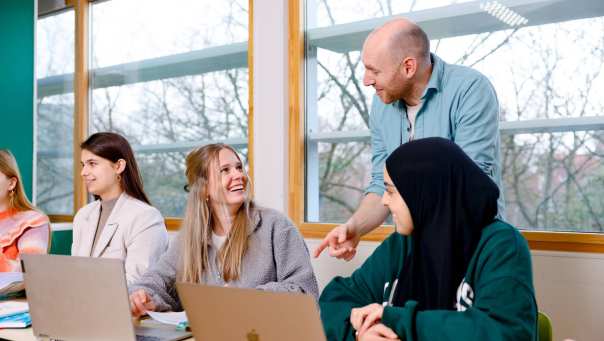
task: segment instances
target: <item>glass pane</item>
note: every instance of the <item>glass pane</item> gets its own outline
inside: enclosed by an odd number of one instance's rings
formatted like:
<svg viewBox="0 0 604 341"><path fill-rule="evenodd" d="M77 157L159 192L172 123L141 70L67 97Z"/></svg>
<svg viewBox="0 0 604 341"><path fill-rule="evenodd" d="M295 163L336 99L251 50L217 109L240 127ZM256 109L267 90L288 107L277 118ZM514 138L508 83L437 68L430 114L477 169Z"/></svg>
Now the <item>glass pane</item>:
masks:
<svg viewBox="0 0 604 341"><path fill-rule="evenodd" d="M75 58L74 52L75 26L75 18L73 9L37 19L36 36L36 75L38 79L50 76L73 73Z"/></svg>
<svg viewBox="0 0 604 341"><path fill-rule="evenodd" d="M49 214L73 214L73 125L74 97L72 91L72 83L74 68L74 39L75 29L74 12L72 10L42 18L37 21L36 55L37 89L38 97L36 102L37 110L35 135L36 141L36 183L34 194L36 204L45 212Z"/></svg>
<svg viewBox="0 0 604 341"><path fill-rule="evenodd" d="M325 221L337 223L344 223L356 209L367 185L371 170L371 150L369 142L344 142L342 143L318 143L319 153L319 177L320 181L318 199L320 204L319 215L313 217L309 216L309 221Z"/></svg>
<svg viewBox="0 0 604 341"><path fill-rule="evenodd" d="M364 69L359 49L362 43L346 42L352 38L315 40L312 29L402 13L459 4L459 1L365 1L353 6L335 1L307 1L307 30L309 37L306 58L306 123L307 131L306 154L306 221L342 222L348 219L362 197L362 191L370 178L370 161L369 118L374 89L362 86ZM601 40L604 35L604 17L585 18L559 22L560 13L548 12L552 19L540 18L540 25L460 36L447 37L447 32L438 32L444 38L431 40L431 50L449 63L465 65L477 69L489 78L497 92L501 108L500 120L507 121L604 116L604 97L598 95L604 92L604 51ZM566 229L573 228L588 232L587 221L554 219L551 212L545 221L532 219L518 220L517 204L510 202L507 207L513 212L512 222L528 228ZM346 35L344 27L331 34ZM509 193L511 184L506 180L504 191ZM582 16L603 15L583 12Z"/></svg>
<svg viewBox="0 0 604 341"><path fill-rule="evenodd" d="M161 0L120 0L101 2L93 4L93 18L91 25L94 46L92 60L95 68L193 51L209 47L248 41L248 0L221 0L217 1L201 0L183 0L168 2Z"/></svg>
<svg viewBox="0 0 604 341"><path fill-rule="evenodd" d="M506 135L502 137L503 178L505 183L506 219L514 225L523 228L542 230L593 232L604 232L604 199L601 194L604 187L604 131L591 132Z"/></svg>
<svg viewBox="0 0 604 341"><path fill-rule="evenodd" d="M604 97L598 95L604 92L604 51L602 47L602 36L604 36L604 17L599 17L523 28L516 30L510 30L444 39L431 42L432 50L448 62L470 66L480 71L488 77L496 89L501 108L501 120L506 121L592 116L604 116Z"/></svg>
<svg viewBox="0 0 604 341"><path fill-rule="evenodd" d="M90 127L91 133L102 131L113 131L124 135L132 145L141 170L146 191L152 202L166 216L183 216L186 198L183 188L186 182L184 175L184 158L191 149L209 142L226 142L238 149L247 159L248 111L248 78L246 44L240 54L209 60L204 49L210 46L228 44L247 40L247 1L184 1L173 4L164 2L109 1L92 5L92 59L96 68L92 71L91 84L92 89ZM138 5L141 14L132 21L132 17L123 15L125 8L134 9ZM123 49L115 49L115 38L110 32L116 27L120 29L117 45L123 44ZM169 24L157 26L150 23L167 21ZM211 69L204 69L209 63L213 63ZM133 63L125 67L122 63ZM228 49L220 52L228 54Z"/></svg>

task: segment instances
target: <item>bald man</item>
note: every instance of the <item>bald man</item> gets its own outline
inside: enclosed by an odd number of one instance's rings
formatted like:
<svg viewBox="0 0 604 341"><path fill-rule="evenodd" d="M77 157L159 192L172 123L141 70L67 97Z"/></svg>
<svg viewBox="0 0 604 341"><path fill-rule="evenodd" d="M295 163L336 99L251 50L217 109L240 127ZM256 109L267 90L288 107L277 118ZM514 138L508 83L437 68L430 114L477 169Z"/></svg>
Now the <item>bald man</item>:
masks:
<svg viewBox="0 0 604 341"><path fill-rule="evenodd" d="M334 228L314 251L315 258L327 247L331 256L347 260L352 259L361 236L373 230L385 221L389 212L381 203L381 197L384 191L383 176L384 162L388 155L400 145L414 139L437 136L451 139L463 149L487 175L493 179L500 189L499 205L499 216L503 213L504 203L501 185L500 141L498 123L499 106L494 88L486 77L477 71L467 67L448 64L430 52L429 40L426 34L419 26L405 19L395 19L374 30L367 38L363 46L362 60L366 70L363 79L364 86L372 86L376 91L371 108L370 123L372 150L372 168L371 181L357 210L347 222Z"/></svg>

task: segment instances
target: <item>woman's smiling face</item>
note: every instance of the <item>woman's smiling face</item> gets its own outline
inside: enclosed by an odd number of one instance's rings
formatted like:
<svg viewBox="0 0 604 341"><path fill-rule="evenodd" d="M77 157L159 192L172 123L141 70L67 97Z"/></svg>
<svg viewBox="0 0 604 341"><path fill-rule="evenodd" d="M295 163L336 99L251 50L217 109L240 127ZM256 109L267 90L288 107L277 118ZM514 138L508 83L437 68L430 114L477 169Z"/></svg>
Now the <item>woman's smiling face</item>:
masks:
<svg viewBox="0 0 604 341"><path fill-rule="evenodd" d="M218 176L210 175L209 192L210 199L215 203L219 203L224 204L235 211L243 204L246 198L246 194L247 178L244 172L242 163L238 156L229 149L225 148L219 151L218 170ZM221 179L219 184L213 179Z"/></svg>

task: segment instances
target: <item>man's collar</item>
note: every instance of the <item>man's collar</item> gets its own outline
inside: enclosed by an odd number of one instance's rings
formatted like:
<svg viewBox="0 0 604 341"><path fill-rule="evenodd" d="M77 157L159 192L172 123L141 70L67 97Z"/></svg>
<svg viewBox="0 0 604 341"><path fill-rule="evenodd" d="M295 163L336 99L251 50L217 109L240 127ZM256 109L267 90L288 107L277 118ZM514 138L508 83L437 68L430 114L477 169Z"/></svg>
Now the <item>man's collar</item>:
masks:
<svg viewBox="0 0 604 341"><path fill-rule="evenodd" d="M436 54L430 53L431 60L432 64L432 70L431 75L427 84L426 88L423 93L421 98L424 99L430 90L430 89L434 89L434 91L440 91L441 87L441 82L443 77L444 69L444 63Z"/></svg>

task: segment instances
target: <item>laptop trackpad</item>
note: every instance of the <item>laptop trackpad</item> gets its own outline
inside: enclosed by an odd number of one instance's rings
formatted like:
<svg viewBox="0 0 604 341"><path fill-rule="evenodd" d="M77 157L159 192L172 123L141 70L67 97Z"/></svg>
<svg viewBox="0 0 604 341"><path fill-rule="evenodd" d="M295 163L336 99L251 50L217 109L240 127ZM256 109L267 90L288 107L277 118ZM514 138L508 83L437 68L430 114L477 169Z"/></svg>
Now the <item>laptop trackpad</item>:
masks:
<svg viewBox="0 0 604 341"><path fill-rule="evenodd" d="M182 340L191 337L192 335L190 332L175 330L176 329L166 328L148 327L142 326L135 326L135 332L137 341L171 341Z"/></svg>

